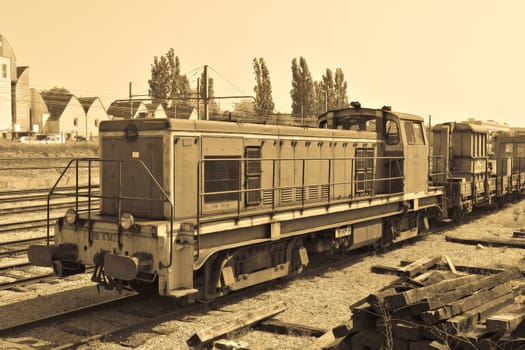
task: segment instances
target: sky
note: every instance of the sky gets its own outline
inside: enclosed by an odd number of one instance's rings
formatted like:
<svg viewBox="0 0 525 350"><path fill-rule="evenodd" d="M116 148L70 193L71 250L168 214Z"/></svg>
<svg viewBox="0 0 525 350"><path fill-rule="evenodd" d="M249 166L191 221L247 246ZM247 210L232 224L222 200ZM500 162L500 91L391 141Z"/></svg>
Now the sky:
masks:
<svg viewBox="0 0 525 350"><path fill-rule="evenodd" d="M348 84L349 101L359 101L363 107L379 108L389 104L393 110L420 115L433 123L473 119L501 121L514 126L525 126L521 103L525 101L525 20L525 0L488 1L484 0L301 0L224 0L218 1L144 0L0 0L1 18L0 33L6 37L15 52L18 66L30 66L30 87L44 90L56 86L68 88L78 96L99 96L107 108L112 100L127 98L130 81L133 94L147 94L153 56L162 56L172 47L180 60L182 72L187 74L193 88L205 64L214 80L216 96L253 95L254 79L252 59L262 57L266 61L270 74L276 111L287 113L291 111L291 63L293 58L305 57L314 80L319 80L327 68L342 68ZM222 100L221 109L228 109L233 100Z"/></svg>

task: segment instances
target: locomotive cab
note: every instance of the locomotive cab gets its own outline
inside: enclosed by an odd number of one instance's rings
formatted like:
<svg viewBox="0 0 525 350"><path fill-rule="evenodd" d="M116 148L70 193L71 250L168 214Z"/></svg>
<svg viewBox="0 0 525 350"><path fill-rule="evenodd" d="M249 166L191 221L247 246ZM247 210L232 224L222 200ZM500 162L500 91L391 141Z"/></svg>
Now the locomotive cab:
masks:
<svg viewBox="0 0 525 350"><path fill-rule="evenodd" d="M404 113L392 112L390 107L386 106L381 109L362 108L358 102L352 102L352 108L329 111L319 117L319 127L324 128L369 131L375 132L379 141L377 163L376 178L388 178L388 181L375 182L375 193L425 193L428 185L428 162L429 148L422 117Z"/></svg>

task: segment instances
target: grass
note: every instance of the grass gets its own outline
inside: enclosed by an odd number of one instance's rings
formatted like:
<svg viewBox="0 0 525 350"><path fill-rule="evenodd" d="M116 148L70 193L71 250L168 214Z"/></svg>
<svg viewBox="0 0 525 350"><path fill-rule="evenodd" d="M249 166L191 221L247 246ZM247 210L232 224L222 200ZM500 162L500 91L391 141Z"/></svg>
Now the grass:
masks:
<svg viewBox="0 0 525 350"><path fill-rule="evenodd" d="M69 142L61 144L29 144L10 141L0 140L0 158L8 158L11 156L20 157L21 154L40 154L44 156L59 155L95 156L99 154L99 146L98 141L80 142Z"/></svg>

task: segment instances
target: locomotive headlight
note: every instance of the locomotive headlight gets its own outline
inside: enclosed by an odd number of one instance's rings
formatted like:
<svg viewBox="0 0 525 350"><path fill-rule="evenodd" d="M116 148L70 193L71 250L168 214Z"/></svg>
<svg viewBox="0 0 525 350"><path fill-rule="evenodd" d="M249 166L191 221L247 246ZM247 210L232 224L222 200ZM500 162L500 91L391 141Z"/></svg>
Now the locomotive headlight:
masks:
<svg viewBox="0 0 525 350"><path fill-rule="evenodd" d="M69 208L66 212L64 218L66 222L67 223L71 225L75 224L78 218L77 212L72 208Z"/></svg>
<svg viewBox="0 0 525 350"><path fill-rule="evenodd" d="M125 212L121 213L120 222L121 227L125 230L128 230L135 225L135 220L131 213Z"/></svg>

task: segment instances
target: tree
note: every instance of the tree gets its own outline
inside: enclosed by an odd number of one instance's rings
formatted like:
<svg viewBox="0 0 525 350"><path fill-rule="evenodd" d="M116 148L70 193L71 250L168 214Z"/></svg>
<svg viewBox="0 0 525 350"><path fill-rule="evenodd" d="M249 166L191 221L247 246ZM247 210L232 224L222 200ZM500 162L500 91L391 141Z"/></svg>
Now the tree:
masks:
<svg viewBox="0 0 525 350"><path fill-rule="evenodd" d="M314 93L315 91L314 98L315 103L314 108L314 113L315 115L319 115L325 112L326 110L326 97L325 90L322 84L322 82L314 81Z"/></svg>
<svg viewBox="0 0 525 350"><path fill-rule="evenodd" d="M329 110L344 108L348 107L348 99L346 90L348 85L344 78L344 74L340 68L336 68L335 76L329 68L327 68L325 73L319 83L315 82L315 108L316 114L321 114Z"/></svg>
<svg viewBox="0 0 525 350"><path fill-rule="evenodd" d="M181 74L179 57L175 55L173 47L165 55L160 57L155 56L153 64L151 66L151 79L148 81L150 89L149 90L150 96L154 99L165 101L169 99L173 99L177 100L182 99L185 103L189 103L189 99L191 92L189 81L186 75Z"/></svg>
<svg viewBox="0 0 525 350"><path fill-rule="evenodd" d="M41 90L41 94L53 95L73 95L69 90L63 87L58 87L56 86L52 88L47 90Z"/></svg>
<svg viewBox="0 0 525 350"><path fill-rule="evenodd" d="M296 57L292 61L292 88L290 92L292 99L292 114L304 116L307 115L313 115L315 112L314 85L306 60L301 56L298 63Z"/></svg>
<svg viewBox="0 0 525 350"><path fill-rule="evenodd" d="M335 73L334 94L334 102L335 108L345 108L349 106L348 102L347 89L348 85L344 77L344 72L339 68L337 68Z"/></svg>
<svg viewBox="0 0 525 350"><path fill-rule="evenodd" d="M237 115L238 114L245 116L246 115L250 116L256 114L256 110L254 108L254 103L249 99L242 99L237 103L235 104L234 111Z"/></svg>
<svg viewBox="0 0 525 350"><path fill-rule="evenodd" d="M256 86L254 87L254 91L256 95L256 99L254 103L254 107L256 115L261 116L272 114L275 106L273 101L272 94L272 88L270 78L270 74L265 62L263 58L258 58L260 59L254 58L253 61L254 75L255 73Z"/></svg>

